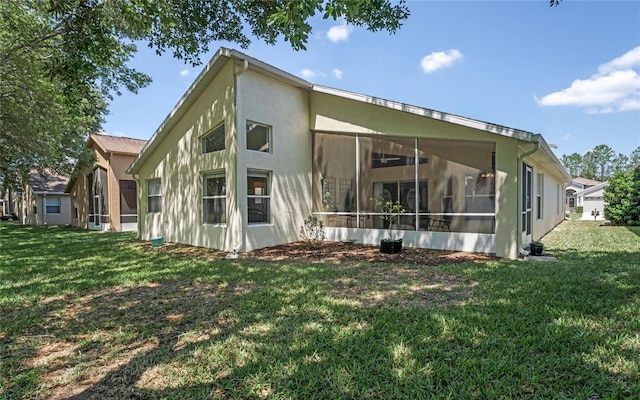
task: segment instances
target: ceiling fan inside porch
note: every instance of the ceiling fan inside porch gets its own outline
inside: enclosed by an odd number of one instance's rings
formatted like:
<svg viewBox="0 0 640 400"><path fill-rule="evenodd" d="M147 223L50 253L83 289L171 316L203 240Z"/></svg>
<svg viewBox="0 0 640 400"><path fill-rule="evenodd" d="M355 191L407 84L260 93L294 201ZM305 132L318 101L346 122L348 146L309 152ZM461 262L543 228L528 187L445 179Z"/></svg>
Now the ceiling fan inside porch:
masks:
<svg viewBox="0 0 640 400"><path fill-rule="evenodd" d="M374 153L372 157L374 161L377 161L381 163L381 164L385 164L390 161L398 161L402 158L400 157L391 155L387 157L384 153Z"/></svg>

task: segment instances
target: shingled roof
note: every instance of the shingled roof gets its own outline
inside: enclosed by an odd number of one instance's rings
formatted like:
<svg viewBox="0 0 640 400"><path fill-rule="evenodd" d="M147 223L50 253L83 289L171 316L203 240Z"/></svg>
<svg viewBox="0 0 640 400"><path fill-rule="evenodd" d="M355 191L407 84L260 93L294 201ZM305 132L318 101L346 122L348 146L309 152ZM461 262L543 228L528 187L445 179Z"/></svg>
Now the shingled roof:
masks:
<svg viewBox="0 0 640 400"><path fill-rule="evenodd" d="M127 154L137 155L142 149L147 142L146 140L122 137L112 136L101 134L91 134L87 144L88 147L93 142L97 144L104 152L109 152Z"/></svg>
<svg viewBox="0 0 640 400"><path fill-rule="evenodd" d="M577 177L573 179L573 181L577 182L583 185L592 186L598 185L604 182L581 177Z"/></svg>
<svg viewBox="0 0 640 400"><path fill-rule="evenodd" d="M37 193L64 193L69 180L69 176L63 176L55 174L48 170L41 173L37 171L32 171L30 174L30 185L33 191Z"/></svg>

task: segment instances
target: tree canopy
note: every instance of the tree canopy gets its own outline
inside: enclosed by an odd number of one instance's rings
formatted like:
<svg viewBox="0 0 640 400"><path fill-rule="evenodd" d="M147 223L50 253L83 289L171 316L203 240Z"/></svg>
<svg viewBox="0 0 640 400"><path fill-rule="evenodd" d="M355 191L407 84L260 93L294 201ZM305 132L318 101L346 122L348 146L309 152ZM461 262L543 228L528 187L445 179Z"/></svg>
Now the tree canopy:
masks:
<svg viewBox="0 0 640 400"><path fill-rule="evenodd" d="M614 174L604 192L604 199L607 203L605 210L605 215L608 220L615 224L626 225L640 225L640 166L632 170L618 171Z"/></svg>
<svg viewBox="0 0 640 400"><path fill-rule="evenodd" d="M4 186L22 181L31 169L69 170L73 160L82 156L83 145L88 135L98 130L107 112L109 101L124 88L134 93L151 82L150 76L129 67L128 63L137 51L136 43L146 43L159 54L170 51L173 56L193 65L200 64L200 55L208 51L210 43L223 40L237 43L244 49L252 42L246 31L253 37L271 44L282 38L296 50L303 50L312 30L310 19L318 14L324 19L344 19L346 23L373 31L385 30L394 34L410 14L405 1L377 0L142 0L3 0L0 12L0 146L0 179Z"/></svg>
<svg viewBox="0 0 640 400"><path fill-rule="evenodd" d="M605 181L612 177L617 171L626 171L634 167L640 163L640 147L636 148L629 156L619 153L616 155L613 149L606 145L602 144L596 146L591 150L582 155L575 153L569 155L563 154L560 159L562 163L572 177L582 177L601 181Z"/></svg>

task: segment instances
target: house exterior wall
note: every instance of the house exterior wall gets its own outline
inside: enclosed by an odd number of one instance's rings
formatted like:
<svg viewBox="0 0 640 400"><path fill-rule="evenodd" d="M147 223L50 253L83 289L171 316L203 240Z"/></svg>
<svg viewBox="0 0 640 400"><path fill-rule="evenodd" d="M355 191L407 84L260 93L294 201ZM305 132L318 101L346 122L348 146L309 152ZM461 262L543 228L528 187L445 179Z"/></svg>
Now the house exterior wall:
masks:
<svg viewBox="0 0 640 400"><path fill-rule="evenodd" d="M237 137L234 77L233 63L228 62L203 91L182 117L164 137L158 146L140 168L138 180L138 222L140 239L146 240L158 236L164 236L167 241L191 244L197 246L229 250L240 244L239 231L233 232L226 227L241 221L237 212L237 195L234 184L237 180ZM203 224L202 215L202 173L226 170L227 199L227 224L213 225ZM223 122L225 126L225 151L202 154L201 145L201 138ZM162 213L148 213L147 181L152 178L161 178Z"/></svg>
<svg viewBox="0 0 640 400"><path fill-rule="evenodd" d="M39 193L34 193L30 186L26 186L20 196L16 196L14 207L16 213L24 225L58 225L71 224L71 199L69 195L58 193L47 194ZM60 209L60 213L51 214L46 212L46 198L55 198L59 199Z"/></svg>
<svg viewBox="0 0 640 400"><path fill-rule="evenodd" d="M564 183L562 177L555 176L552 170L547 167L548 163L536 158L532 157L530 158L525 158L525 162L532 166L534 178L533 183L533 192L534 200L532 204L532 240L538 240L564 220L565 216L564 210L562 204L565 196ZM542 209L539 214L538 204L535 200L539 193L540 185L540 179L542 182ZM525 246L529 243L523 242Z"/></svg>
<svg viewBox="0 0 640 400"><path fill-rule="evenodd" d="M63 194L36 194L35 198L37 205L37 215L36 217L37 225L65 225L71 223L71 200L69 195ZM60 205L60 213L51 214L46 212L46 208L45 206L47 198L54 198L59 199Z"/></svg>
<svg viewBox="0 0 640 400"><path fill-rule="evenodd" d="M299 240L298 232L304 221L311 213L311 135L309 127L309 105L308 95L305 91L282 83L251 70L248 70L238 77L238 147L237 184L239 213L242 217L243 242L239 250L244 251ZM247 173L248 169L260 171L268 171L271 175L271 221L267 224L247 224ZM271 126L272 132L271 153L247 150L246 139L246 121L255 122Z"/></svg>
<svg viewBox="0 0 640 400"><path fill-rule="evenodd" d="M251 70L246 70L235 76L233 62L229 62L221 71L159 145L148 160L141 166L139 176L139 205L140 237L145 240L162 235L169 241L227 250L249 251L258 248L298 240L298 230L311 211L311 137L309 128L308 95L303 91ZM211 225L202 223L202 181L204 173L225 171L227 194L227 224ZM247 174L249 170L270 173L270 223L249 224L247 216ZM246 121L261 123L271 127L271 152L251 151L246 148ZM225 151L201 154L201 138L224 121L226 136ZM163 201L162 213L147 213L147 179L161 178Z"/></svg>
<svg viewBox="0 0 640 400"><path fill-rule="evenodd" d="M138 226L125 225L124 230L121 221L121 199L119 180L134 180L132 176L125 171L135 158L135 155L111 153L109 156L107 165L108 191L108 208L110 216L110 228L115 231L132 230L136 230Z"/></svg>
<svg viewBox="0 0 640 400"><path fill-rule="evenodd" d="M96 156L96 161L94 165L94 170L101 168L106 171L107 179L107 194L105 207L107 214L102 216L102 220L101 229L110 229L115 231L119 231L123 230L120 221L120 199L119 180L134 180L133 176L125 172L128 167L135 158L136 155L112 153L106 153L94 143L92 147ZM70 195L71 225L85 229L90 229L89 218L89 186L90 184L88 176L80 175L75 180L69 191ZM127 226L125 230L136 230L136 226ZM75 212L77 206L77 217Z"/></svg>

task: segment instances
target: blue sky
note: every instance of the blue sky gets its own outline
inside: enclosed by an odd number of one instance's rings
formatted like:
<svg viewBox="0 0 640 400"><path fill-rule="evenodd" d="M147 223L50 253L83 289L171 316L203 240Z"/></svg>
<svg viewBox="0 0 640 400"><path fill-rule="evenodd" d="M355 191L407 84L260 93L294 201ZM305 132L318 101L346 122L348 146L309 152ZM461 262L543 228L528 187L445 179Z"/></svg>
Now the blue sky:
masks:
<svg viewBox="0 0 640 400"><path fill-rule="evenodd" d="M273 46L255 39L247 50L228 42L211 43L210 52L201 56L205 64L220 46L235 48L251 56L317 84L379 97L542 134L549 143L557 145L556 154L584 153L599 144L606 144L616 152L628 155L640 145L640 1L563 1L559 7L549 7L547 0L515 1L407 1L411 16L394 36L385 32L370 33L363 28L345 26L341 21L313 20L313 31L305 51L293 51L287 42L282 41ZM114 97L103 130L112 135L149 139L198 74L202 66L192 67L166 54L160 57L152 50L140 45L139 53L130 65L154 78L153 83L136 94L127 93Z"/></svg>

